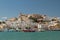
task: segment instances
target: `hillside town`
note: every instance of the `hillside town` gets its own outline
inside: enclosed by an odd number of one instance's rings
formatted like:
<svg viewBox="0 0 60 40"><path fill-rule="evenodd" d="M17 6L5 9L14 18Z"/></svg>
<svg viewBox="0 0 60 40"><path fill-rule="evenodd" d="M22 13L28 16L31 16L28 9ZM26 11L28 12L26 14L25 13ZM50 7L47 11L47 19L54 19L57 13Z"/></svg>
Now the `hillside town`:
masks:
<svg viewBox="0 0 60 40"><path fill-rule="evenodd" d="M0 21L0 32L35 32L48 31L60 31L60 18L58 17L50 17L46 15L36 14L20 14L18 17L10 18L4 21Z"/></svg>

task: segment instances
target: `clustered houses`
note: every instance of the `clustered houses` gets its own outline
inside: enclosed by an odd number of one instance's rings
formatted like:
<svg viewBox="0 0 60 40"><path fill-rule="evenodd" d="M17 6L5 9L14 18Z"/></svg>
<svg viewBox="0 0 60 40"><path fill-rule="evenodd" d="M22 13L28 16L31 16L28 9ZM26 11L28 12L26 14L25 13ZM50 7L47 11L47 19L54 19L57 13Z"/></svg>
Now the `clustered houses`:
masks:
<svg viewBox="0 0 60 40"><path fill-rule="evenodd" d="M0 31L6 31L10 32L11 31L16 32L14 31L22 32L20 31L25 32L33 32L46 31L51 31L60 30L60 18L56 17L51 17L51 18L45 15L35 14L20 14L19 17L15 18L17 17L13 18L11 18L4 21L0 21Z"/></svg>

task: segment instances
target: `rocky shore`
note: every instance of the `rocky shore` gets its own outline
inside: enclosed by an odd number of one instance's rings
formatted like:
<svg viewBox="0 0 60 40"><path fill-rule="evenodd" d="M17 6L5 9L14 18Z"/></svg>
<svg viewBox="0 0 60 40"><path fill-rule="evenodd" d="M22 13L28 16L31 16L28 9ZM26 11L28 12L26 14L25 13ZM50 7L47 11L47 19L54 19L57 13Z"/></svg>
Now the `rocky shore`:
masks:
<svg viewBox="0 0 60 40"><path fill-rule="evenodd" d="M34 32L47 31L60 31L60 18L58 17L50 17L46 15L34 14L21 14L17 17L11 18L4 21L0 21L0 32L6 32L4 31L13 32Z"/></svg>

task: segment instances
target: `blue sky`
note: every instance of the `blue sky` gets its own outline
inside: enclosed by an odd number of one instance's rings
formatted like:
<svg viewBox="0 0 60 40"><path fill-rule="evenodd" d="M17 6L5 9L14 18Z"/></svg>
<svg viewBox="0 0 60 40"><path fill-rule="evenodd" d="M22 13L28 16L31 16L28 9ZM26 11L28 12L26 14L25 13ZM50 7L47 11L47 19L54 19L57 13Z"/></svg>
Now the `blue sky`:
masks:
<svg viewBox="0 0 60 40"><path fill-rule="evenodd" d="M28 14L29 12L29 14L34 13L45 14L49 16L58 16L59 18L60 14L60 0L0 0L0 18L3 17L8 17L9 18L18 16L20 12Z"/></svg>

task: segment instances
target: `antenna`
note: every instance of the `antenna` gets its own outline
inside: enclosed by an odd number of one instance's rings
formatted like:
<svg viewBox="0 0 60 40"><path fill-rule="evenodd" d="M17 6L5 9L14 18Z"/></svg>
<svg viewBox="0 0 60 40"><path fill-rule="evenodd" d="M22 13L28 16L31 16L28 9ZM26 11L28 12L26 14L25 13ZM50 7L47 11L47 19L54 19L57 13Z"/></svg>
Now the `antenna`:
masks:
<svg viewBox="0 0 60 40"><path fill-rule="evenodd" d="M22 13L23 12L20 12L18 17L21 17Z"/></svg>

